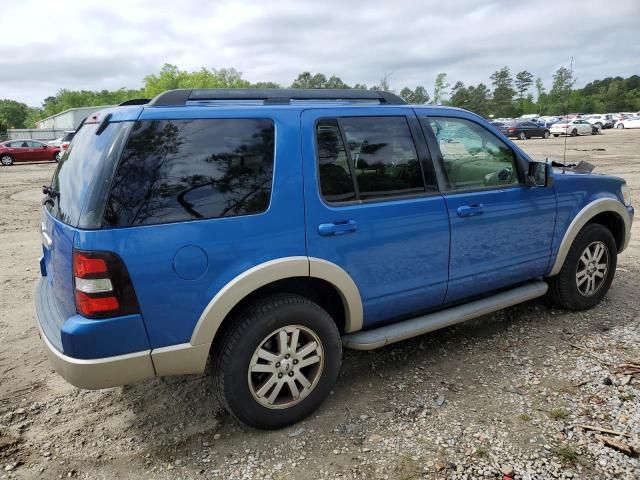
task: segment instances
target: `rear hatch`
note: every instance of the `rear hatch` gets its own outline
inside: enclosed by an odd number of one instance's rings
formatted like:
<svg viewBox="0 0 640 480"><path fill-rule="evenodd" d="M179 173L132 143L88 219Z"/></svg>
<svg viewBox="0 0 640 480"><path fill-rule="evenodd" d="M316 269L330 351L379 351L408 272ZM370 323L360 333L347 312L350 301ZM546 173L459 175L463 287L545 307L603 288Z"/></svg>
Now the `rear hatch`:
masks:
<svg viewBox="0 0 640 480"><path fill-rule="evenodd" d="M96 114L78 130L72 143L59 162L44 202L41 227L43 248L42 272L46 277L46 289L49 307L57 310L58 315L50 315L42 326L47 338L61 351L60 331L63 321L76 314L72 268L72 257L75 235L78 229L100 229L105 202L120 152L133 122L139 115L141 107L129 107L115 110L104 110Z"/></svg>

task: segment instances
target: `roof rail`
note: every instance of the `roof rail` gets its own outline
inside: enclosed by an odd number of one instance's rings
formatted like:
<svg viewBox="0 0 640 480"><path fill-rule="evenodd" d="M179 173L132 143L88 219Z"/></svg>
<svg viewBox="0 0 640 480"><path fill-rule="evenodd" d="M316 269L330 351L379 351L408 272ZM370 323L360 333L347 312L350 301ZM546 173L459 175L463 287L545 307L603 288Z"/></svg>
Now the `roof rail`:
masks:
<svg viewBox="0 0 640 480"><path fill-rule="evenodd" d="M262 101L266 104L275 105L289 104L293 101L299 100L320 101L332 100L339 101L377 101L381 104L396 105L406 104L399 96L389 92L377 90L345 89L178 89L167 91L158 95L147 104L151 106L185 106L187 102L226 101Z"/></svg>
<svg viewBox="0 0 640 480"><path fill-rule="evenodd" d="M151 100L144 98L136 98L138 99L133 99L127 100L119 104L119 106L141 105L147 104Z"/></svg>

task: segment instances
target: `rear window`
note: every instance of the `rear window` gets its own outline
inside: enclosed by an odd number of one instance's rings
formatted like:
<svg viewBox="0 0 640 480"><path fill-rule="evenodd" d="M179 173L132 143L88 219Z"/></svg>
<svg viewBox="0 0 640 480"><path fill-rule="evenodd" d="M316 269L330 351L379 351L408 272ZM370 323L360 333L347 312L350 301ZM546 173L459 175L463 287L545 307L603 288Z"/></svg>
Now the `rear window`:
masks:
<svg viewBox="0 0 640 480"><path fill-rule="evenodd" d="M125 147L113 181L104 216L103 227L122 227L255 214L263 212L268 208L271 192L274 158L274 124L268 119L193 119L139 121L135 123Z"/></svg>
<svg viewBox="0 0 640 480"><path fill-rule="evenodd" d="M54 217L69 225L87 228L99 228L101 220L106 196L119 150L118 145L126 136L130 122L108 124L100 135L96 135L98 124L86 124L78 131L75 139L61 159L53 176L51 185L59 194L47 207ZM80 218L84 208L85 213L82 219Z"/></svg>

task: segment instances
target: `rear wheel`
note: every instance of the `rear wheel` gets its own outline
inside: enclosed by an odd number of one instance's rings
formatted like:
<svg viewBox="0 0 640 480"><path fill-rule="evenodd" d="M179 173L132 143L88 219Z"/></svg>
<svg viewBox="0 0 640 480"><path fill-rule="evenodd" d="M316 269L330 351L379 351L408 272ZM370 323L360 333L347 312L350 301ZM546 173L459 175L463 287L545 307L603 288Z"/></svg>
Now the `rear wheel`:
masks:
<svg viewBox="0 0 640 480"><path fill-rule="evenodd" d="M215 344L212 363L216 394L221 404L240 422L255 428L271 429L282 428L303 419L317 409L333 388L339 372L341 361L341 339L334 321L324 309L304 297L291 294L277 294L260 299L245 308L235 317L219 343Z"/></svg>
<svg viewBox="0 0 640 480"><path fill-rule="evenodd" d="M11 166L14 162L14 160L12 156L7 154L0 156L0 163L4 166Z"/></svg>
<svg viewBox="0 0 640 480"><path fill-rule="evenodd" d="M550 136L550 132L547 130L545 130L543 134L543 138L546 139L548 139Z"/></svg>
<svg viewBox="0 0 640 480"><path fill-rule="evenodd" d="M554 302L563 307L574 310L582 310L590 308L598 304L607 292L613 280L617 262L617 247L613 236L607 228L599 224L588 223L579 233L571 247L559 274L549 279L549 295Z"/></svg>
<svg viewBox="0 0 640 480"><path fill-rule="evenodd" d="M58 162L59 162L60 158L61 158L61 154L60 152L56 152L53 157L53 161Z"/></svg>
<svg viewBox="0 0 640 480"><path fill-rule="evenodd" d="M624 124L620 123L617 123L616 126L616 128L620 129L624 129Z"/></svg>
<svg viewBox="0 0 640 480"><path fill-rule="evenodd" d="M578 132L577 133L577 129L574 129L572 130L570 135L573 137L577 136Z"/></svg>
<svg viewBox="0 0 640 480"><path fill-rule="evenodd" d="M527 138L525 132L520 132L518 135L518 139L522 140L526 140Z"/></svg>

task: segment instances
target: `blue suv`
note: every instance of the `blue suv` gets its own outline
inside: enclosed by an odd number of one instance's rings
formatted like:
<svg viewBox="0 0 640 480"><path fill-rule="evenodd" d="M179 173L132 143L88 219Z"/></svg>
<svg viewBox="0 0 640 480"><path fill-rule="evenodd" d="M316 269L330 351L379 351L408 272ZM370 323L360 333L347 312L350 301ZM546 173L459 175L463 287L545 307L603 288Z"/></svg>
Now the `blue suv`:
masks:
<svg viewBox="0 0 640 480"><path fill-rule="evenodd" d="M608 291L615 273L617 255L628 245L633 215L628 188L622 179L534 161L476 114L453 108L407 105L392 93L356 90L172 90L144 104L107 108L86 119L44 191L42 225L43 255L36 299L38 325L51 362L62 377L81 388L106 388L160 376L203 373L210 357L217 398L237 420L257 428L280 428L313 413L333 388L341 365L341 347L371 350L545 295L564 308L579 310L595 306Z"/></svg>

